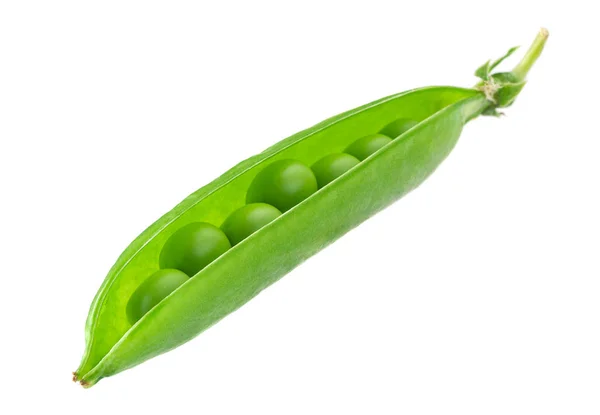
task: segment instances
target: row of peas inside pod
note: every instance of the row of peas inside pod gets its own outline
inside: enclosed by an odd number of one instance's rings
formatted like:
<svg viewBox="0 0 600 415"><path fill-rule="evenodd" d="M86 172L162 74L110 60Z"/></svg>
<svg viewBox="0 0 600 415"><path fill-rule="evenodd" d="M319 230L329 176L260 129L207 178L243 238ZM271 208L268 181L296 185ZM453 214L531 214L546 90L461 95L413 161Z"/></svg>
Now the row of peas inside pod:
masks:
<svg viewBox="0 0 600 415"><path fill-rule="evenodd" d="M416 125L418 121L402 118L389 124L378 133L359 138L348 146L343 152L326 155L309 167L296 160L279 160L270 164L258 173L249 187L246 196L246 204L229 215L220 228L210 223L200 222L191 223L176 231L166 242L162 249L159 259L160 270L151 275L138 287L129 300L126 311L130 323L134 324L156 305L182 284L228 250L314 193L351 169L396 138Z"/></svg>

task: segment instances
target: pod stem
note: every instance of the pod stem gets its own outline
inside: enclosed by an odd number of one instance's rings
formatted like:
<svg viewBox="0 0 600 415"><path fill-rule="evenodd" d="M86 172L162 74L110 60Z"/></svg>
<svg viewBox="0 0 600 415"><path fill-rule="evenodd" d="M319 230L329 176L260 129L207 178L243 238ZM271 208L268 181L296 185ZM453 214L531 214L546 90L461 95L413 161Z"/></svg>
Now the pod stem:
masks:
<svg viewBox="0 0 600 415"><path fill-rule="evenodd" d="M502 57L493 61L489 60L481 66L475 71L475 75L482 80L475 85L475 89L482 92L489 103L488 108L481 114L497 116L502 114L496 109L507 107L511 105L524 87L526 83L525 79L528 73L541 54L549 34L547 29L542 28L534 40L532 44L522 59L511 72L493 72L495 68L516 51L517 47L512 48Z"/></svg>
<svg viewBox="0 0 600 415"><path fill-rule="evenodd" d="M524 81L528 72L541 54L548 37L549 33L547 29L541 28L539 32L532 44L522 59L515 67L512 71L512 73L516 78L520 82Z"/></svg>

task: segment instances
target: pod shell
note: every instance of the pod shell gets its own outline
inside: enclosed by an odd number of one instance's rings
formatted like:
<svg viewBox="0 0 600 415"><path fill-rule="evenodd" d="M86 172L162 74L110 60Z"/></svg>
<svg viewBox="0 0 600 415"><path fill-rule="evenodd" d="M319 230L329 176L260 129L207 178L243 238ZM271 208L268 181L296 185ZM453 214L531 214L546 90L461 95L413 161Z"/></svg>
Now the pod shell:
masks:
<svg viewBox="0 0 600 415"><path fill-rule="evenodd" d="M368 218L422 183L448 155L456 143L464 124L490 106L482 93L474 90L450 87L428 87L391 96L337 116L280 142L264 152L241 163L208 185L198 190L151 226L130 245L114 265L92 304L86 327L86 351L75 376L86 386L92 385L102 378L112 375L185 343L248 301L299 264ZM220 188L238 182L239 188L250 183L252 171L300 141L327 133L333 134L362 127L378 131L394 119L402 108L416 108L422 114L431 113L417 125L328 186L322 189L228 251L176 290L131 327L122 321L126 293L134 291L137 283L135 270L156 266L153 260L175 222L199 220L188 215L189 210L209 221L213 210L202 211L201 201Z"/></svg>

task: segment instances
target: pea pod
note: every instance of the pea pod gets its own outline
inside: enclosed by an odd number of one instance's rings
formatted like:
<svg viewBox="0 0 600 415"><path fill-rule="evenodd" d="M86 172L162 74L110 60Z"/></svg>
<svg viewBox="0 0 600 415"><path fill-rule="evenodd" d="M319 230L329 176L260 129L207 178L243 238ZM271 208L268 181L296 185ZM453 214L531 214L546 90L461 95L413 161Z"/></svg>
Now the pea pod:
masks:
<svg viewBox="0 0 600 415"><path fill-rule="evenodd" d="M240 163L212 182L196 191L149 227L128 246L110 270L92 303L86 324L86 348L80 365L73 377L85 387L183 344L241 306L302 262L377 212L395 201L424 181L453 149L465 123L481 114L495 115L498 108L510 105L521 90L527 73L541 52L547 37L547 31L542 30L523 59L512 72L501 74L490 73L501 61L487 62L475 73L483 80L474 88L428 87L395 94L336 116L279 142L263 152ZM237 242L185 281L137 321L127 318L128 301L143 282L160 269L161 251L171 236L191 223L205 223L220 227L231 213L245 206L248 190L260 172L277 161L294 160L309 166L328 155L342 152L358 139L390 130L399 120L411 120L410 127L381 148L316 191L307 192L306 198L260 225L255 232Z"/></svg>

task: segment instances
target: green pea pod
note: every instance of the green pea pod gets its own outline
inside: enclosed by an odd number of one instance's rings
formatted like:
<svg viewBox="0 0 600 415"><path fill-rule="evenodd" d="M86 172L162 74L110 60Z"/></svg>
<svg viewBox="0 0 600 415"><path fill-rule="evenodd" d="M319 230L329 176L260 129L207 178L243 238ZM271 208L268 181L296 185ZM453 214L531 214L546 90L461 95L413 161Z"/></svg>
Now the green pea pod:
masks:
<svg viewBox="0 0 600 415"><path fill-rule="evenodd" d="M429 176L453 149L466 122L481 114L496 114L496 108L512 103L514 97L497 99L497 91L521 91L502 84L503 77L495 77L480 69L483 81L472 89L452 87L429 87L407 91L381 99L339 115L281 141L263 152L242 162L188 197L140 234L120 256L109 272L92 303L86 324L86 348L80 366L74 374L74 379L87 388L99 381L185 343L248 301L299 264L377 212L415 188ZM309 166L328 154L341 152L356 139L379 132L400 118L414 120L417 124L366 159L227 251L181 285L132 325L127 316L127 303L140 284L159 269L160 252L168 238L184 226L193 222L205 222L220 226L230 213L245 205L247 190L255 176L267 165L277 160L294 159ZM539 55L547 37L547 31L542 30L529 51L512 73L510 84L522 84L528 71Z"/></svg>

